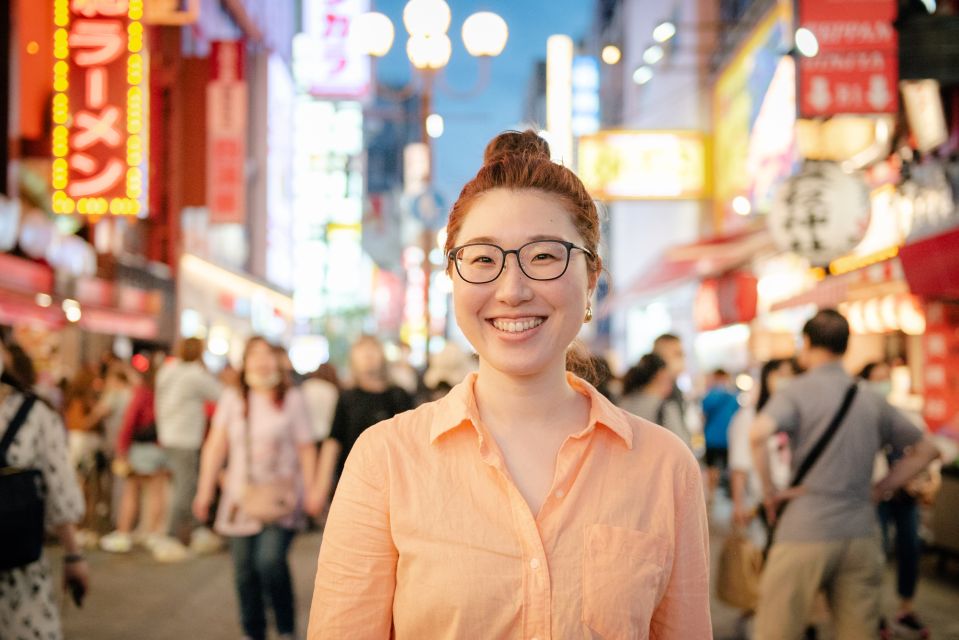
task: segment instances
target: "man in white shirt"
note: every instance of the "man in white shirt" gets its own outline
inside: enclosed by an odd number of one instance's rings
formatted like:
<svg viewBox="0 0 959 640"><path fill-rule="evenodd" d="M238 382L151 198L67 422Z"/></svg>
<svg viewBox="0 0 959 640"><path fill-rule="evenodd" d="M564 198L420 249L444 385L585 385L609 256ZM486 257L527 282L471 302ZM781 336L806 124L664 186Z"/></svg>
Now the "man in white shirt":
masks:
<svg viewBox="0 0 959 640"><path fill-rule="evenodd" d="M172 494L169 534L174 539L185 540L186 529L192 530L198 525L191 512L192 501L196 493L199 467L199 455L207 423L205 404L217 400L222 388L214 376L207 371L202 361L204 343L196 338L187 338L181 343L177 357L163 364L157 374L155 396L155 411L159 444L163 447L172 476Z"/></svg>

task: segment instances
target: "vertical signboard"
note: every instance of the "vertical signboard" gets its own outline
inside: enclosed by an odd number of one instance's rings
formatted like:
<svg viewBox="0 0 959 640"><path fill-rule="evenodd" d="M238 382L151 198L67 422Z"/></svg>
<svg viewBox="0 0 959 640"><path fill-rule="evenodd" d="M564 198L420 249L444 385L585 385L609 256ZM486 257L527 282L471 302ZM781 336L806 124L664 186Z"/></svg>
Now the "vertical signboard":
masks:
<svg viewBox="0 0 959 640"><path fill-rule="evenodd" d="M241 42L233 41L218 41L212 43L211 64L212 76L207 88L207 201L210 223L243 223L245 219L245 168L247 124L247 85L244 79L244 50Z"/></svg>
<svg viewBox="0 0 959 640"><path fill-rule="evenodd" d="M549 140L554 161L570 166L573 162L572 153L572 70L574 46L571 37L564 35L553 35L547 39L547 79L546 94L547 128L551 140Z"/></svg>
<svg viewBox="0 0 959 640"><path fill-rule="evenodd" d="M350 37L351 27L357 16L369 11L369 0L306 0L303 4L304 31L294 38L294 73L300 89L304 92L317 97L361 99L369 94L371 86L370 57L356 47Z"/></svg>
<svg viewBox="0 0 959 640"><path fill-rule="evenodd" d="M52 153L52 203L54 213L92 215L136 215L140 213L145 190L146 130L146 75L148 67L144 49L143 0L54 0L54 56Z"/></svg>
<svg viewBox="0 0 959 640"><path fill-rule="evenodd" d="M830 116L840 114L896 113L898 109L898 43L896 31L892 23L896 16L897 7L895 0L860 0L853 3L846 0L803 0L800 4L800 25L815 34L819 50L818 56L800 58L799 89L800 114L804 117Z"/></svg>

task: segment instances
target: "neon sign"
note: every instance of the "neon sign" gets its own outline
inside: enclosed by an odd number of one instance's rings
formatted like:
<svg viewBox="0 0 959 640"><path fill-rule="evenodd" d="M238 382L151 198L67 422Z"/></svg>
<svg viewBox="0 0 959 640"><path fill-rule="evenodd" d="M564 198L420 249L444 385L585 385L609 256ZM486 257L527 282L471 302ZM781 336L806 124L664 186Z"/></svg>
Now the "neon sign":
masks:
<svg viewBox="0 0 959 640"><path fill-rule="evenodd" d="M147 121L145 92L147 65L144 49L143 0L55 0L54 5L54 63L52 201L55 214L99 215L139 215L145 190L146 126Z"/></svg>

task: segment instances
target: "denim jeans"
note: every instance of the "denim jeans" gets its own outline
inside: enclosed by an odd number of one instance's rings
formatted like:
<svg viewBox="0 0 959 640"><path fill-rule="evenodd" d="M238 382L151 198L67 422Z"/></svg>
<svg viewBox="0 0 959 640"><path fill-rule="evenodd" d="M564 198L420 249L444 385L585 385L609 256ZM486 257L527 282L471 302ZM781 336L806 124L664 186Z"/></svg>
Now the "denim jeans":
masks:
<svg viewBox="0 0 959 640"><path fill-rule="evenodd" d="M883 536L884 550L888 555L892 547L889 536L889 524L895 525L895 552L897 563L897 594L903 599L913 599L918 584L921 543L918 532L919 526L919 510L917 502L914 498L899 494L889 501L883 502L879 505L879 517Z"/></svg>
<svg viewBox="0 0 959 640"><path fill-rule="evenodd" d="M294 534L294 530L271 525L255 535L229 538L234 566L235 582L239 602L242 626L245 634L254 640L266 640L266 601L273 608L278 634L292 634L294 630L294 603L291 576L288 563L288 553Z"/></svg>

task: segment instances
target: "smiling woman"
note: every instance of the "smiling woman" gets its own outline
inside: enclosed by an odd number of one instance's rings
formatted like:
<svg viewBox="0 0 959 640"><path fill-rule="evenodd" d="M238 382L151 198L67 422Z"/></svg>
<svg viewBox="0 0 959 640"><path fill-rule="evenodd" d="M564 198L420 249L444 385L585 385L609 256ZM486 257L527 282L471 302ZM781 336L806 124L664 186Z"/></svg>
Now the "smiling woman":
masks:
<svg viewBox="0 0 959 640"><path fill-rule="evenodd" d="M575 173L550 161L548 145L532 131L503 133L488 144L482 169L464 188L450 215L446 247L457 322L479 356L479 368L442 399L369 428L355 444L334 496L320 552L309 632L311 638L451 638L482 637L619 637L710 638L706 513L697 463L680 439L656 425L618 409L586 382L568 371L567 350L590 313L589 300L602 266L598 253L599 223L595 205Z"/></svg>

